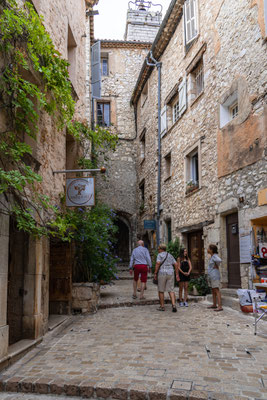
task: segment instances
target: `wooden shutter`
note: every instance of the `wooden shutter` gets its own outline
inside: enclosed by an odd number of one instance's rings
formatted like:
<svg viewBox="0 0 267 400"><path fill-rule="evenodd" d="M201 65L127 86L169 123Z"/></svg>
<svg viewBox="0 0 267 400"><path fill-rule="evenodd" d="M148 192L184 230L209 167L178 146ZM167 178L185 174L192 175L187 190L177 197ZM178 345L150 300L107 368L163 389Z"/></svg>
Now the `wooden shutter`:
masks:
<svg viewBox="0 0 267 400"><path fill-rule="evenodd" d="M162 108L161 113L161 135L165 133L167 130L167 107L166 105Z"/></svg>
<svg viewBox="0 0 267 400"><path fill-rule="evenodd" d="M187 44L191 41L196 37L198 32L197 25L197 6L196 1L198 0L186 0L185 4L184 5L184 11L185 31L185 43Z"/></svg>
<svg viewBox="0 0 267 400"><path fill-rule="evenodd" d="M179 86L179 116L180 116L186 111L187 107L187 90L186 79L185 77Z"/></svg>
<svg viewBox="0 0 267 400"><path fill-rule="evenodd" d="M265 30L265 37L267 37L267 0L264 0L264 14Z"/></svg>
<svg viewBox="0 0 267 400"><path fill-rule="evenodd" d="M91 48L91 67L92 87L92 97L95 98L100 99L101 97L101 56L100 58L101 50L100 41L97 41Z"/></svg>

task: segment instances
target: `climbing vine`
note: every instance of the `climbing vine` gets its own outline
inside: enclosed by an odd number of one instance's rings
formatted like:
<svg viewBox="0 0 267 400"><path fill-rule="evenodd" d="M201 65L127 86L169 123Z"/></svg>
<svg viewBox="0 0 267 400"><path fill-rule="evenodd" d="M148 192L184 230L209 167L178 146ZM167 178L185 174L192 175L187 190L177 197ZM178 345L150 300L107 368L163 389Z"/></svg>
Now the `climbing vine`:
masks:
<svg viewBox="0 0 267 400"><path fill-rule="evenodd" d="M38 129L38 123L41 113L46 113L52 117L56 124L58 131L66 128L69 134L73 135L82 145L84 152L88 151L89 143L94 143L93 147L95 154L92 162L84 155L79 162L81 166L97 165L97 154L108 148L114 150L117 143L117 137L98 127L94 132L85 124L74 120L75 104L72 94L72 88L68 73L68 63L55 48L51 39L44 27L42 18L35 11L31 3L27 2L22 7L18 6L15 0L0 0L0 125L0 192L3 196L0 204L2 213L14 215L18 228L35 236L50 235L56 235L66 239L73 237L73 231L71 222L57 206L52 205L48 197L39 193L38 184L43 180L38 173L38 165L32 156L32 147L24 142L27 137L36 140Z"/></svg>

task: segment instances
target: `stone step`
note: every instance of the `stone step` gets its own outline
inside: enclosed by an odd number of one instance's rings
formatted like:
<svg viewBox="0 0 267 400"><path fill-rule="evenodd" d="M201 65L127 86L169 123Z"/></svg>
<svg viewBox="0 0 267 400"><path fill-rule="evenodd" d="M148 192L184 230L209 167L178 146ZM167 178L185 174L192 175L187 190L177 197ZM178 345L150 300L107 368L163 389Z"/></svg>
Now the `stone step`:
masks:
<svg viewBox="0 0 267 400"><path fill-rule="evenodd" d="M239 300L240 299L229 296L222 295L222 306L229 307L235 310L236 310L240 311L240 307ZM214 302L211 294L206 296L206 300L210 303Z"/></svg>

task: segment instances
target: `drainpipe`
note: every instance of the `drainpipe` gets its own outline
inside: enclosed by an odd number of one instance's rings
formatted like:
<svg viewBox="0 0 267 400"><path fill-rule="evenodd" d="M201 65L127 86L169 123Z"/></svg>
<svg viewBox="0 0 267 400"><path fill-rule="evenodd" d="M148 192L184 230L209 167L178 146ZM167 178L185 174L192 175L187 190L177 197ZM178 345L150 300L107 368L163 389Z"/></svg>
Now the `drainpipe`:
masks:
<svg viewBox="0 0 267 400"><path fill-rule="evenodd" d="M156 60L153 56L152 51L150 51L148 56L146 58L146 62L148 66L155 67L156 65L158 72L158 168L157 195L157 209L156 230L156 236L157 246L159 246L160 242L160 215L161 193L161 69L162 63ZM150 59L153 62L149 62Z"/></svg>

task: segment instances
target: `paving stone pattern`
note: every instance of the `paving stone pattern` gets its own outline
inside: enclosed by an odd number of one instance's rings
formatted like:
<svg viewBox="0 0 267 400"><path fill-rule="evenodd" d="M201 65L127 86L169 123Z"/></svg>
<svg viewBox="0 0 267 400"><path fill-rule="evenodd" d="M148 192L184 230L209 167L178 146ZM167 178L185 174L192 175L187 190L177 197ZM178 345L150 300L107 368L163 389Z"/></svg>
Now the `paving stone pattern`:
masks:
<svg viewBox="0 0 267 400"><path fill-rule="evenodd" d="M77 400L80 398L78 397L60 396L54 395L56 396L45 395L35 394L15 393L0 393L0 400Z"/></svg>
<svg viewBox="0 0 267 400"><path fill-rule="evenodd" d="M93 315L77 316L73 325L57 335L48 335L42 343L0 376L0 387L2 391L35 393L66 396L78 396L88 398L141 400L218 399L267 399L267 324L263 321L259 329L266 335L253 336L252 319L230 309L226 309L219 313L207 309L205 303L191 303L188 308L179 308L176 314L171 312L171 307L168 303L165 312L159 312L156 305L145 305L141 307L125 307L104 309Z"/></svg>

